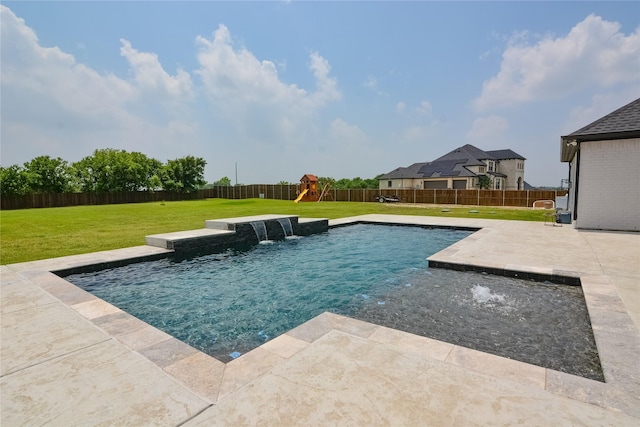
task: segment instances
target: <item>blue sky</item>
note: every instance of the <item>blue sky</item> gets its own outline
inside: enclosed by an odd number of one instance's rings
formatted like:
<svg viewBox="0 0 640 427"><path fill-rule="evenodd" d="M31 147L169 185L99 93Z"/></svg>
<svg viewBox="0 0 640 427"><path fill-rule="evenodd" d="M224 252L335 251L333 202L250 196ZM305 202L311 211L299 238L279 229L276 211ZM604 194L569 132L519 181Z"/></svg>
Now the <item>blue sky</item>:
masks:
<svg viewBox="0 0 640 427"><path fill-rule="evenodd" d="M1 1L1 165L21 164L43 154L74 162L103 147L138 151L162 161L192 155L206 159L205 178L211 182L227 175L234 183L236 162L239 184L297 182L304 173L340 178L371 178L399 167L432 160L466 143L487 150L510 148L526 158L525 180L535 186L557 186L567 175L567 165L559 162L559 139L640 96L640 2L454 2L215 2L205 1L67 2Z"/></svg>

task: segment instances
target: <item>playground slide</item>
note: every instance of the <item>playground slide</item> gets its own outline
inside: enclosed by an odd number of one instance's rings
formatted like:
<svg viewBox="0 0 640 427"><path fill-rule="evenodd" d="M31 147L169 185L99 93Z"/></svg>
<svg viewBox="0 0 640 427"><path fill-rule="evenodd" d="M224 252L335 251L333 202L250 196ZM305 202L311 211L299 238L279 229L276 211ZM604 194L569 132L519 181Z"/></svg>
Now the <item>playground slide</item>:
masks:
<svg viewBox="0 0 640 427"><path fill-rule="evenodd" d="M294 203L298 203L308 191L308 189L304 189L294 201Z"/></svg>

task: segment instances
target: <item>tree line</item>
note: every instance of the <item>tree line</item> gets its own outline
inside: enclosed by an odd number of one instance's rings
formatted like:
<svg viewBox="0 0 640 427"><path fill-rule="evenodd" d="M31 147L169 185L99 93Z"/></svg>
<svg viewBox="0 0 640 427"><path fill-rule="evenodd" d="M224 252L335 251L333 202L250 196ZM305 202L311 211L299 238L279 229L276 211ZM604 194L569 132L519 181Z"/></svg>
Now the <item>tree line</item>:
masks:
<svg viewBox="0 0 640 427"><path fill-rule="evenodd" d="M189 192L214 186L231 186L231 180L226 176L211 184L207 184L204 178L204 169L207 162L202 158L188 156L163 163L142 153L107 148L95 150L93 154L73 163L69 163L61 158L54 158L47 155L37 157L21 166L16 164L6 167L0 166L0 195L7 196L37 193L108 192L137 191L166 191ZM327 183L331 189L378 189L378 178L364 179L359 177L336 179L329 177L319 177L319 184L322 189ZM299 184L280 181L279 185L295 185Z"/></svg>
<svg viewBox="0 0 640 427"><path fill-rule="evenodd" d="M65 160L48 156L39 156L21 166L15 165L0 168L0 195L21 195L35 193L98 192L137 191L161 191L192 192L206 185L204 178L205 159L188 156L163 163L138 152L128 152L124 150L108 149L97 149L92 155L70 164Z"/></svg>

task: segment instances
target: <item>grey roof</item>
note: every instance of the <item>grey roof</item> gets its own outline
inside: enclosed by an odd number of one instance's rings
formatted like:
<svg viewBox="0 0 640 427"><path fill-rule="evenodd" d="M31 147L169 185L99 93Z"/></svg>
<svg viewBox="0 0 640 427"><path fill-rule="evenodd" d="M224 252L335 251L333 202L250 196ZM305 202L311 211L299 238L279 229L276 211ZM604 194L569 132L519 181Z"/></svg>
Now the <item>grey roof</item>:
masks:
<svg viewBox="0 0 640 427"><path fill-rule="evenodd" d="M640 97L630 103L597 120L578 130L562 138L585 140L620 139L620 135L628 132L633 133L640 134ZM579 137L593 137L591 138L581 138Z"/></svg>
<svg viewBox="0 0 640 427"><path fill-rule="evenodd" d="M428 178L466 176L476 176L465 167L465 166L469 164L466 158L461 159L443 160L438 160L425 164L419 171L421 177Z"/></svg>
<svg viewBox="0 0 640 427"><path fill-rule="evenodd" d="M468 165L481 165L485 163L480 160L490 159L491 160L496 160L486 152L470 144L466 144L465 146L459 147L452 151L436 159L435 161L448 160L466 159Z"/></svg>
<svg viewBox="0 0 640 427"><path fill-rule="evenodd" d="M485 165L484 160L526 159L509 149L491 151L485 152L470 144L459 147L431 162L416 163L406 168L401 167L379 177L379 179L401 179L451 177L472 177L477 175L466 168L468 166L481 166Z"/></svg>
<svg viewBox="0 0 640 427"><path fill-rule="evenodd" d="M509 149L503 149L501 150L495 150L487 151L487 153L491 155L497 160L517 159L526 160L525 158L517 153Z"/></svg>
<svg viewBox="0 0 640 427"><path fill-rule="evenodd" d="M379 177L379 179L397 179L408 178L410 179L418 177L423 177L419 173L420 168L429 163L423 162L421 163L415 163L408 167L400 167L386 174Z"/></svg>
<svg viewBox="0 0 640 427"><path fill-rule="evenodd" d="M574 142L591 141L605 141L632 138L640 138L640 97L626 105L614 111L578 130L568 135L561 136L561 153L560 157L562 162L570 162L576 154L578 147Z"/></svg>

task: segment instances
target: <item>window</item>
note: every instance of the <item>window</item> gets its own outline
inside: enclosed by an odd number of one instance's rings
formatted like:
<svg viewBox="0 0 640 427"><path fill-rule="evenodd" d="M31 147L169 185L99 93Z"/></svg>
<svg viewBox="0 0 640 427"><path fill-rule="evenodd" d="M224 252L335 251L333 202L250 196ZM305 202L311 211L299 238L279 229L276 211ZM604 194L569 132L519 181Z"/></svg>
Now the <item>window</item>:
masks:
<svg viewBox="0 0 640 427"><path fill-rule="evenodd" d="M495 170L495 162L493 161L488 161L488 171L490 172L494 172Z"/></svg>
<svg viewBox="0 0 640 427"><path fill-rule="evenodd" d="M495 189L498 190L501 188L501 181L500 179L496 179L495 182Z"/></svg>
<svg viewBox="0 0 640 427"><path fill-rule="evenodd" d="M392 182L390 179L387 184L388 184L387 187L390 188L392 187Z"/></svg>
<svg viewBox="0 0 640 427"><path fill-rule="evenodd" d="M486 169L484 166L480 166L479 169L479 173L485 173Z"/></svg>

